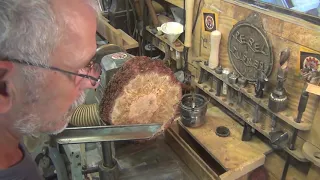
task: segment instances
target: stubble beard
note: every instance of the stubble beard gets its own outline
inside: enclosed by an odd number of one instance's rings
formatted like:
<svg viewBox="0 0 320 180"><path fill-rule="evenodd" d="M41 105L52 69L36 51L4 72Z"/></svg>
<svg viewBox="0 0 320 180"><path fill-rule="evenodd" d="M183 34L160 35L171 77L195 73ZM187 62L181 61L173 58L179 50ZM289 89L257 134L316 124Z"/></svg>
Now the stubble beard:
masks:
<svg viewBox="0 0 320 180"><path fill-rule="evenodd" d="M72 115L78 106L84 103L85 101L86 94L83 92L82 92L77 100L72 104L67 112L67 114L66 112L61 120L65 122L65 125L61 128L53 132L48 132L48 134L55 135L61 133L68 125L71 119Z"/></svg>
<svg viewBox="0 0 320 180"><path fill-rule="evenodd" d="M14 127L22 134L28 135L37 136L41 133L45 133L49 134L54 135L61 133L68 125L71 119L73 113L78 106L84 103L85 99L85 95L86 96L84 92L82 92L77 100L71 105L69 109L61 118L57 118L56 121L50 122L42 121L38 112L34 111L36 113L30 113L26 114L21 118L15 122ZM40 130L42 129L52 129L51 127L55 125L63 122L63 126L56 130L52 131L48 131L44 132Z"/></svg>

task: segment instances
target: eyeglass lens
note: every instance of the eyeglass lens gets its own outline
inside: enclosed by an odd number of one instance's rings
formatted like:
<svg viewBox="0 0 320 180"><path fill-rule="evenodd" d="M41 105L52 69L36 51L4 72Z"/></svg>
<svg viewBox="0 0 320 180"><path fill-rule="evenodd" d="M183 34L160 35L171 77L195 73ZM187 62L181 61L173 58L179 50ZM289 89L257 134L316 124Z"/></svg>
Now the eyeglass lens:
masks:
<svg viewBox="0 0 320 180"><path fill-rule="evenodd" d="M93 63L88 73L90 74L88 75L90 75L97 78L98 79L100 79L101 71L101 65L97 63ZM97 83L98 82L92 79L90 79L90 83L91 81L92 86L95 86Z"/></svg>

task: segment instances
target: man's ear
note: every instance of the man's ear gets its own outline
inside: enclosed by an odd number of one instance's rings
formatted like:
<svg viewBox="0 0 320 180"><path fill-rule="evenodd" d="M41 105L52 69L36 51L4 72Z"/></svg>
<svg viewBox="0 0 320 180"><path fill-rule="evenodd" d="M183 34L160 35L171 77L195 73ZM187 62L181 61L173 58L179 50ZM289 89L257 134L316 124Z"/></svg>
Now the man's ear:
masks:
<svg viewBox="0 0 320 180"><path fill-rule="evenodd" d="M12 74L13 70L13 63L6 61L1 61L0 59L0 114L5 113L12 107L12 95L9 94L9 89L8 82L11 81L10 76Z"/></svg>

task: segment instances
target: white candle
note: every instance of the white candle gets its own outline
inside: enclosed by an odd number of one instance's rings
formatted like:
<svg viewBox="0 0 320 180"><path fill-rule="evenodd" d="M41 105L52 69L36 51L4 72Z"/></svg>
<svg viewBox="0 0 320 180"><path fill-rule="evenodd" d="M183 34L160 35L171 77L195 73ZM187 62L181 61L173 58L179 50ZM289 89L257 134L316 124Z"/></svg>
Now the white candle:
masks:
<svg viewBox="0 0 320 180"><path fill-rule="evenodd" d="M211 69L215 69L219 64L219 48L221 37L221 32L217 30L213 31L212 31L210 35L211 39L211 48L210 55L209 59L208 64Z"/></svg>

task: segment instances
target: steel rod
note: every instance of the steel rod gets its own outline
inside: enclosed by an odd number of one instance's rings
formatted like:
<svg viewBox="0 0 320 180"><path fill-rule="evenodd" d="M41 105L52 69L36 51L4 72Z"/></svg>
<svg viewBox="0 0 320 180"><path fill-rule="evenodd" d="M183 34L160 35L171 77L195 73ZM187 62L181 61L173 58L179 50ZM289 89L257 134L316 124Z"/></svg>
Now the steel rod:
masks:
<svg viewBox="0 0 320 180"><path fill-rule="evenodd" d="M101 142L102 150L103 160L103 164L106 168L107 167L111 168L115 166L115 165L112 155L112 148L111 143L113 142Z"/></svg>
<svg viewBox="0 0 320 180"><path fill-rule="evenodd" d="M298 133L298 129L294 129L294 130L291 140L289 147L290 150L295 150L295 145Z"/></svg>
<svg viewBox="0 0 320 180"><path fill-rule="evenodd" d="M291 155L287 154L287 158L284 166L283 172L281 178L281 180L286 180L286 178L288 170L290 163L290 156Z"/></svg>

